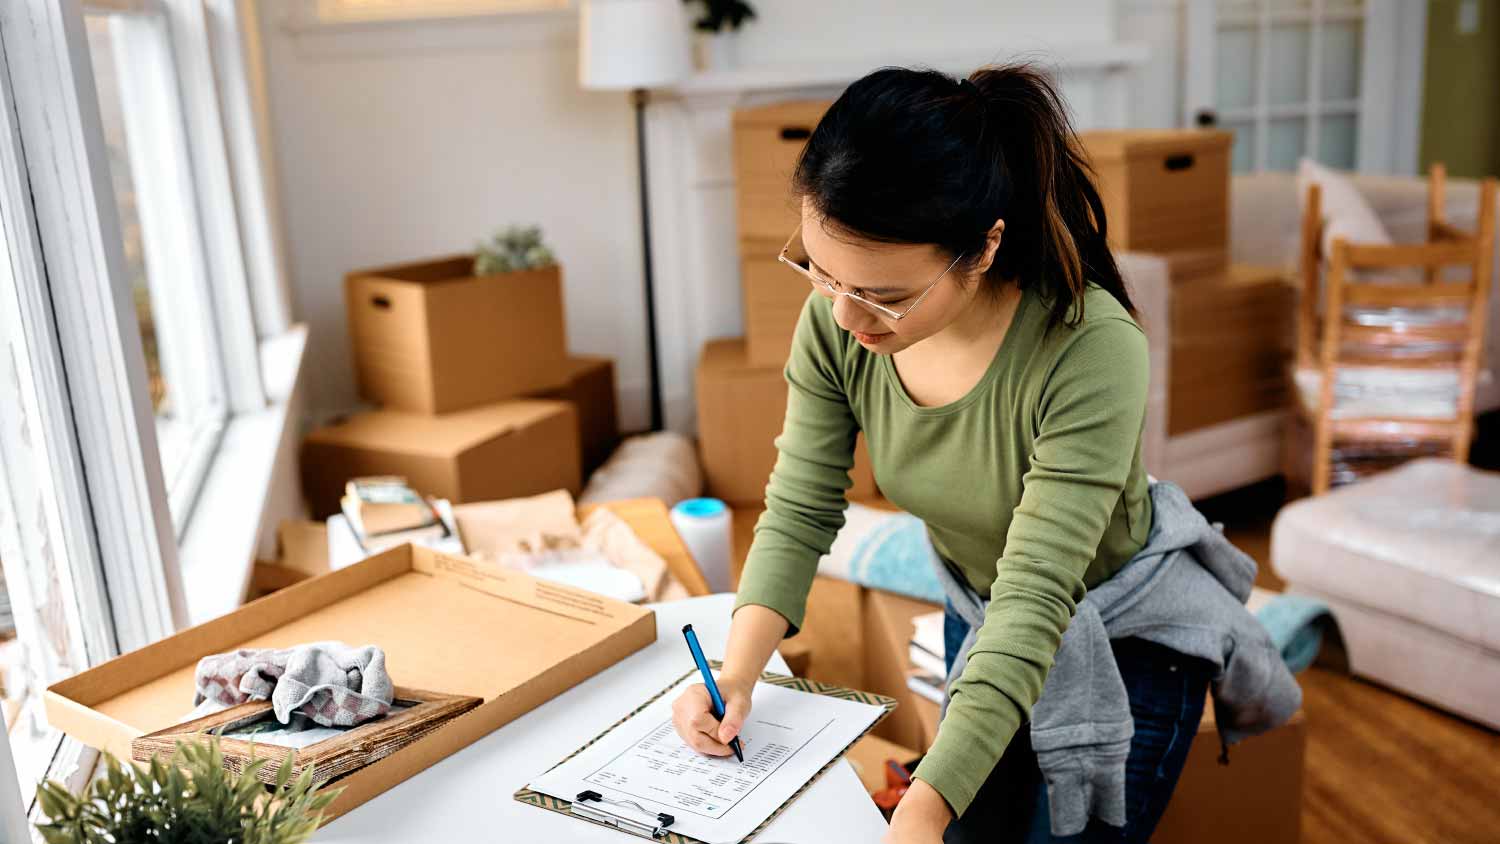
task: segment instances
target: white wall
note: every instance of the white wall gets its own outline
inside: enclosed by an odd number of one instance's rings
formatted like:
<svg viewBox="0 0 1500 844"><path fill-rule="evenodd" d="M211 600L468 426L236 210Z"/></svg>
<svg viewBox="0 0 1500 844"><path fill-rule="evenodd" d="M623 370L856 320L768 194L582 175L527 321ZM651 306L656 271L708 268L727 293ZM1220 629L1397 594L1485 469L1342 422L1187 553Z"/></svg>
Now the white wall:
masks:
<svg viewBox="0 0 1500 844"><path fill-rule="evenodd" d="M908 0L854 0L842 3L801 0L750 0L758 16L739 33L738 55L746 65L805 65L828 59L871 58L872 68L883 63L903 63L915 57L973 53L978 48L993 46L998 57L1010 54L1015 47L1041 50L1051 46L1108 41L1115 39L1114 0L945 0L919 7Z"/></svg>
<svg viewBox="0 0 1500 844"><path fill-rule="evenodd" d="M564 263L570 340L574 351L614 354L622 397L622 425L639 428L645 421L639 230L632 112L624 94L583 93L576 87L576 43L569 14L293 32L282 25L290 0L262 0L270 97L297 317L311 324L309 410L315 418L356 402L342 297L342 276L349 269L467 249L493 228L513 222L539 222ZM1114 0L954 0L913 28L910 0L864 0L856 5L758 0L759 19L743 31L738 55L745 66L815 63L821 59L869 58L872 67L931 55L972 54L993 45L998 56L1028 49L1128 38L1129 19L1117 21ZM1156 104L1172 99L1159 74L1140 88ZM1121 0L1127 18L1133 6L1164 7L1175 17L1178 0ZM1173 116L1158 106L1143 125Z"/></svg>
<svg viewBox="0 0 1500 844"><path fill-rule="evenodd" d="M569 25L536 27L536 37L521 37L490 24L470 25L461 33L417 25L357 32L295 34L284 29L272 3L263 19L272 113L297 317L311 324L309 410L314 418L356 403L342 289L343 274L355 268L467 250L497 227L512 223L539 223L564 267L570 347L575 351L618 355L617 378L628 397L644 379L639 228L633 114L625 94L583 93L576 84L576 48ZM640 425L642 417L626 412L623 423Z"/></svg>

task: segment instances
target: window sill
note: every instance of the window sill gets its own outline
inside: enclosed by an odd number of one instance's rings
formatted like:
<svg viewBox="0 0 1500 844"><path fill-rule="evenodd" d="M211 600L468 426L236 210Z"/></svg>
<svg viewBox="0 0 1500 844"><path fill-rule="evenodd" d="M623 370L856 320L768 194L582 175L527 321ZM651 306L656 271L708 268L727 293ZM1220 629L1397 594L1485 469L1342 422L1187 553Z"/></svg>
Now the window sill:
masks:
<svg viewBox="0 0 1500 844"><path fill-rule="evenodd" d="M247 592L261 530L280 456L296 436L307 327L298 324L279 336L261 342L260 354L268 404L264 409L231 417L226 423L220 443L179 546L179 562L190 625L196 625L238 608Z"/></svg>

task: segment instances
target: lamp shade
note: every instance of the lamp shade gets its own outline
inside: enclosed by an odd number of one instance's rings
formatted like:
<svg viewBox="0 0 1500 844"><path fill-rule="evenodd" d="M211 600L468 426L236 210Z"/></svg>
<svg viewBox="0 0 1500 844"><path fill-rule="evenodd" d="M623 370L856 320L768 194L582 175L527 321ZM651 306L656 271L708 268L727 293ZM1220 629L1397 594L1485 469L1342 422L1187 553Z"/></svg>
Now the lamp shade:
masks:
<svg viewBox="0 0 1500 844"><path fill-rule="evenodd" d="M682 0L582 0L580 14L580 85L587 89L631 89L663 86L684 79L692 70L687 26Z"/></svg>

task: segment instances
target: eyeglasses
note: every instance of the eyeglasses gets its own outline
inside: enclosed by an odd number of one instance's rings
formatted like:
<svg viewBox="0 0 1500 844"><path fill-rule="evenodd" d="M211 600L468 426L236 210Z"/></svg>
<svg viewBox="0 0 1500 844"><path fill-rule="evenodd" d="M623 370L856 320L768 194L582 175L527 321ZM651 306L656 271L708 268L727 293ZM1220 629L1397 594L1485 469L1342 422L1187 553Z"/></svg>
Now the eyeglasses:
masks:
<svg viewBox="0 0 1500 844"><path fill-rule="evenodd" d="M838 282L822 278L814 274L810 260L802 244L800 223L781 251L778 260L789 266L808 279L820 292L825 291L830 295L846 297L890 320L898 321L909 315L948 274L964 255L959 254L941 274L929 284L905 310L898 312L879 303L868 300L860 290L844 290Z"/></svg>

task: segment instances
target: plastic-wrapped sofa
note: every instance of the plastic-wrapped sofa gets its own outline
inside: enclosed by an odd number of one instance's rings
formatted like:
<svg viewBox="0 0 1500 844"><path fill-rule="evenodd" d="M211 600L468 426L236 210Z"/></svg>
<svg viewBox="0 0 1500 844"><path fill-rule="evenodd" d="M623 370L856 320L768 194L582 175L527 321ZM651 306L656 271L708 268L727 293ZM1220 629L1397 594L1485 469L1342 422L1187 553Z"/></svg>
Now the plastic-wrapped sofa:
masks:
<svg viewBox="0 0 1500 844"><path fill-rule="evenodd" d="M1351 671L1462 716L1500 730L1500 473L1483 472L1448 460L1422 459L1323 495L1294 502L1281 510L1272 527L1271 562L1274 571L1288 583L1288 591L1319 598L1331 606L1343 635Z"/></svg>

